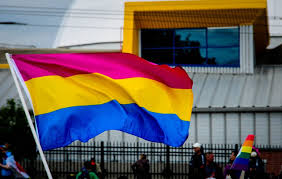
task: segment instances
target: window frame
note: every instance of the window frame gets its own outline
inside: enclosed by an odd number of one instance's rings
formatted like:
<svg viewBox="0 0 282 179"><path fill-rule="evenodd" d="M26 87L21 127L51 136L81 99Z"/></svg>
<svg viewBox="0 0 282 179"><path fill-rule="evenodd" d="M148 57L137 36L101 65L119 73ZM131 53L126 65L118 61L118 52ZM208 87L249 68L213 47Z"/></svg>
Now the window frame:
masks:
<svg viewBox="0 0 282 179"><path fill-rule="evenodd" d="M217 27L197 28L178 28L158 29L140 29L139 32L139 56L143 57L142 56L142 50L151 50L172 49L173 51L173 55L172 63L157 63L160 64L165 64L175 66L194 67L216 67L239 68L241 67L240 52L240 26L234 26L230 27ZM176 53L175 55L175 50L180 49L186 49L184 48L191 49L195 48L200 49L205 49L205 56L206 62L208 59L208 49L225 48L238 48L237 52L238 58L238 64L234 65L227 64L223 65L218 64L214 65L210 64L187 64L175 63L175 59ZM172 30L173 32L173 46L171 47L165 47L143 48L142 45L142 31L164 31L166 30ZM212 47L208 45L208 30L211 29L238 29L238 37L237 35L238 41L238 45L228 46L218 46ZM203 46L197 47L176 47L175 40L176 31L181 29L186 30L192 30L190 29L197 30L205 30L205 43L207 43Z"/></svg>

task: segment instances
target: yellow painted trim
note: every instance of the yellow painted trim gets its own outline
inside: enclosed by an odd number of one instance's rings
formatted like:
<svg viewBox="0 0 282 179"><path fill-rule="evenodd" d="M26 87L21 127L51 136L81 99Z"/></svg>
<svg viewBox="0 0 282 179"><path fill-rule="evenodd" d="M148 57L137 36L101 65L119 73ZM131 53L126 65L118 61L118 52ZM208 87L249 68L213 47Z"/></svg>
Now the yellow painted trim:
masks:
<svg viewBox="0 0 282 179"><path fill-rule="evenodd" d="M159 10L157 11L180 10L201 10L220 9L233 9L254 8L266 8L266 4L267 4L266 0L228 0L230 1L222 0L212 0L214 1L206 0L192 0L188 1L169 1L139 2L125 2L125 12L130 11L152 11Z"/></svg>
<svg viewBox="0 0 282 179"><path fill-rule="evenodd" d="M134 30L136 27L135 28L134 15L134 11L130 11L132 12L126 12L124 18L124 35L123 44L127 44L125 45L123 45L123 51L127 52L131 52L131 53L135 54L137 53L133 53L135 48L135 45L133 43L137 41L136 37L138 37L138 35L134 34L139 32Z"/></svg>
<svg viewBox="0 0 282 179"><path fill-rule="evenodd" d="M7 64L0 64L0 69L9 69L9 65Z"/></svg>
<svg viewBox="0 0 282 179"><path fill-rule="evenodd" d="M221 27L245 25L252 25L257 21L258 17L266 18L266 10L267 4L266 0L231 0L227 2L224 0L216 0L212 1L208 0L193 0L189 1L176 1L132 2L125 2L124 20L123 43L123 47L122 52L138 55L139 45L139 29L170 28L194 28L217 27ZM263 23L263 24L256 23L257 26L267 26L267 20L264 21L259 21ZM268 30L263 32L264 33L268 34ZM267 42L263 42L263 47Z"/></svg>

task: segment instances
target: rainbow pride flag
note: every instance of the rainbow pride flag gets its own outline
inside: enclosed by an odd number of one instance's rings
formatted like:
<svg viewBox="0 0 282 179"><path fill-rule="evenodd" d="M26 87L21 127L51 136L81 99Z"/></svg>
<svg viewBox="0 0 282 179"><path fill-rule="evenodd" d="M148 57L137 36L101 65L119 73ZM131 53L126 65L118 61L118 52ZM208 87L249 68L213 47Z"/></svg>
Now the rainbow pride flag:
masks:
<svg viewBox="0 0 282 179"><path fill-rule="evenodd" d="M16 72L32 104L35 116L38 134L43 151L65 146L76 140L84 142L108 130L119 130L142 138L150 141L164 143L171 146L181 146L187 138L189 133L189 126L193 100L192 86L193 82L181 67L172 68L166 65L157 65L131 54L121 53L72 53L70 54L32 54L10 55L13 68Z"/></svg>
<svg viewBox="0 0 282 179"><path fill-rule="evenodd" d="M240 150L231 167L231 169L236 170L243 170L247 171L248 170L249 160L252 150L252 148L254 141L254 135L248 135L243 144Z"/></svg>

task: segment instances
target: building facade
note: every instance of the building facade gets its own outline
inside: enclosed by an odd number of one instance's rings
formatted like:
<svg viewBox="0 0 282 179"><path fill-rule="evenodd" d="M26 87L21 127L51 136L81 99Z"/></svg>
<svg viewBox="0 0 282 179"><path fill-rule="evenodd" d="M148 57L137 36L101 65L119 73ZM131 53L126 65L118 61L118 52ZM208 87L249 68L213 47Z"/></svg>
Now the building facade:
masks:
<svg viewBox="0 0 282 179"><path fill-rule="evenodd" d="M280 77L282 77L282 68L278 65L271 66L257 65L256 62L264 52L269 43L269 36L267 12L267 2L263 0L259 1L243 1L237 0L226 2L220 0L211 2L203 0L199 1L173 1L151 2L129 2L125 3L124 31L123 52L133 53L153 62L161 64L168 64L172 66L182 65L193 80L194 103L189 142L195 142L221 144L242 143L247 134L256 134L255 144L282 144L282 114Z"/></svg>
<svg viewBox="0 0 282 179"><path fill-rule="evenodd" d="M113 42L64 46L63 48L76 49L80 50L93 48L114 51L121 51L125 53L132 53L155 63L176 66L180 65L186 70L193 81L194 105L191 119L190 134L187 143L197 142L211 144L241 144L248 134L256 134L255 144L274 145L282 145L282 68L280 56L281 52L277 46L282 43L279 35L275 36L275 50L268 53L276 53L276 60L265 55L267 47L272 40L273 34L269 33L271 19L268 15L268 3L264 0L233 0L228 2L221 0L210 1L205 0L197 1L153 1L125 2L124 9L123 42ZM0 71L1 91L1 106L7 98L18 98L13 81L7 66L3 65ZM108 131L92 139L96 141L137 141L147 143L143 139L118 131ZM273 13L271 17L276 17Z"/></svg>

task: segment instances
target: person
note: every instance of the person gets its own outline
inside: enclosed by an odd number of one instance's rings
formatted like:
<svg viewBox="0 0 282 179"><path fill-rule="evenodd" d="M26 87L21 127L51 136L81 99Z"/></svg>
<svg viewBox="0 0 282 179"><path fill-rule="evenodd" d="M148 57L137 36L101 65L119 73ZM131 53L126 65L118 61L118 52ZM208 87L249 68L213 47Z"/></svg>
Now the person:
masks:
<svg viewBox="0 0 282 179"><path fill-rule="evenodd" d="M205 157L203 151L202 145L200 143L197 143L193 144L194 154L191 158L190 162L189 163L189 178L201 179L205 177Z"/></svg>
<svg viewBox="0 0 282 179"><path fill-rule="evenodd" d="M223 178L222 172L220 167L214 162L214 154L211 152L207 152L205 155L206 159L205 172L205 178L214 178L219 179Z"/></svg>
<svg viewBox="0 0 282 179"><path fill-rule="evenodd" d="M6 179L11 179L12 177L12 172L10 168L7 164L7 160L6 162L7 157L4 145L0 147L2 161L0 165L1 169L1 178Z"/></svg>
<svg viewBox="0 0 282 179"><path fill-rule="evenodd" d="M231 156L230 154L230 159L228 163L225 167L224 172L224 178L229 178L231 177L233 179L239 179L242 171L238 170L231 170L231 167L237 155L237 152L236 151L232 151Z"/></svg>
<svg viewBox="0 0 282 179"><path fill-rule="evenodd" d="M150 179L149 168L150 170L149 161L148 159L147 159L145 154L141 154L140 157L140 159L134 163L131 167L133 171L134 175L136 179Z"/></svg>
<svg viewBox="0 0 282 179"><path fill-rule="evenodd" d="M253 147L253 150L252 150L249 162L249 166L248 170L245 175L245 178L254 179L258 178L256 179L264 178L264 164L259 155L258 149L257 149Z"/></svg>
<svg viewBox="0 0 282 179"><path fill-rule="evenodd" d="M99 179L97 175L93 172L91 170L91 163L90 161L86 161L85 163L84 161L84 166L78 174L76 175L76 179Z"/></svg>
<svg viewBox="0 0 282 179"><path fill-rule="evenodd" d="M22 167L19 163L15 161L14 157L10 151L8 149L9 145L8 144L6 145L1 146L1 151L3 158L3 162L0 166L2 168L1 172L2 178L7 178L5 179L14 178L19 179L26 178L30 178L28 174L24 171Z"/></svg>
<svg viewBox="0 0 282 179"><path fill-rule="evenodd" d="M95 161L94 157L93 159L92 157L90 161L91 171L94 172L100 179L104 177L103 176L101 168L99 163Z"/></svg>

